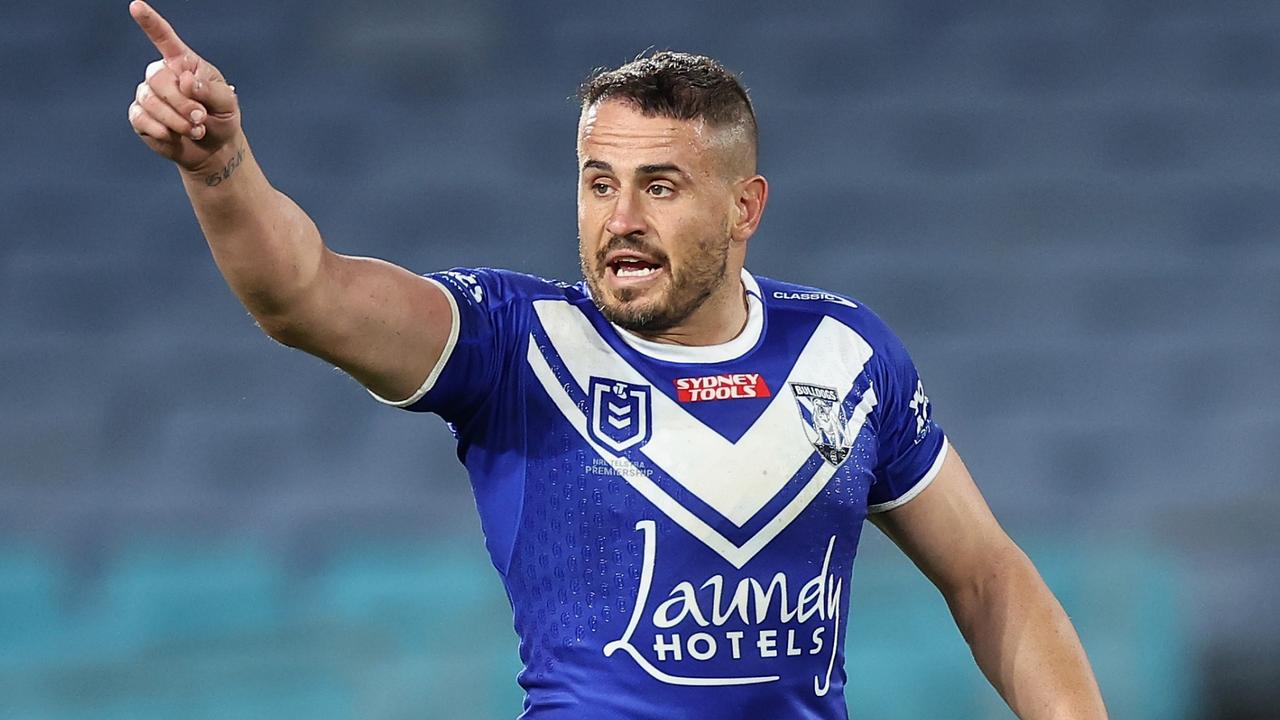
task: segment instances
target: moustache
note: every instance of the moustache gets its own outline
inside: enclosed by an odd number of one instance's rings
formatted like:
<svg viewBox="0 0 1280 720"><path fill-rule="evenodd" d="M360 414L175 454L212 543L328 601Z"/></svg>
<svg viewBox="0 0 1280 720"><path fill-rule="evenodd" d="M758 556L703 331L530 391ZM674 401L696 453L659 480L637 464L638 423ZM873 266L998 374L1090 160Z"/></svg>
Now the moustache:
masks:
<svg viewBox="0 0 1280 720"><path fill-rule="evenodd" d="M636 236L623 236L611 235L609 239L596 253L597 264L603 265L607 256L611 253L621 250L632 250L638 253L654 259L664 265L669 265L666 253L659 248Z"/></svg>

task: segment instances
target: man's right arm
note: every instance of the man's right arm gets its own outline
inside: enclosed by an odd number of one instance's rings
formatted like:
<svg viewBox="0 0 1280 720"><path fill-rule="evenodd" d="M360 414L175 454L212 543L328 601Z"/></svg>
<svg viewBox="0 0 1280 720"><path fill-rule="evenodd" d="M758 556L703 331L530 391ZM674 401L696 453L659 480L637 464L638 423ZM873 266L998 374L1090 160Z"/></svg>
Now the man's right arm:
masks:
<svg viewBox="0 0 1280 720"><path fill-rule="evenodd" d="M416 392L440 357L454 322L450 303L438 286L404 269L381 260L340 255L327 248L313 222L292 200L272 187L261 170L240 127L238 98L216 69L185 46L165 20L143 2L133 2L129 10L164 58L150 67L128 113L134 129L153 150L175 162L217 266L236 295L270 337L335 363L377 394L394 401Z"/></svg>

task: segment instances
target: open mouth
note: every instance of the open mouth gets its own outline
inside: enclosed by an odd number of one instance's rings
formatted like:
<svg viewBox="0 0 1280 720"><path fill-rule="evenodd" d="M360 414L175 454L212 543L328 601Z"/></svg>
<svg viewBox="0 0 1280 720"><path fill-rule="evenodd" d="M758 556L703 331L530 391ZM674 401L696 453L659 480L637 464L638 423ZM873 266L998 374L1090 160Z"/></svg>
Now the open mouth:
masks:
<svg viewBox="0 0 1280 720"><path fill-rule="evenodd" d="M620 282L637 282L647 280L661 273L663 266L660 262L641 256L628 253L620 253L608 259L606 264L611 275Z"/></svg>

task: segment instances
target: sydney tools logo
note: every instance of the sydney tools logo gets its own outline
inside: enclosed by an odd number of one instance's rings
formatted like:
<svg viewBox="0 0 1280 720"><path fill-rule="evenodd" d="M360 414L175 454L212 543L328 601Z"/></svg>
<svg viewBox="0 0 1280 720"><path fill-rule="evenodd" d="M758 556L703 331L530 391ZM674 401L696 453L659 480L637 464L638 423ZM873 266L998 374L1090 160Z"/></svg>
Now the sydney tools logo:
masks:
<svg viewBox="0 0 1280 720"><path fill-rule="evenodd" d="M677 391L677 400L682 403L698 402L702 401L750 398L768 398L772 394L760 373L735 373L683 378L673 380Z"/></svg>

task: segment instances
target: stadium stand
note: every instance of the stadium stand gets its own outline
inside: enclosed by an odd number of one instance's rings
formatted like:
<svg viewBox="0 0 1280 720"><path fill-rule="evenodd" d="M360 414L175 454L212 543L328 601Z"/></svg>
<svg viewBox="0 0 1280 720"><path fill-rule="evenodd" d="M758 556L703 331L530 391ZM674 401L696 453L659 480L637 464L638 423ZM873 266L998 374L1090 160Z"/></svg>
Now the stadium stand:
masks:
<svg viewBox="0 0 1280 720"><path fill-rule="evenodd" d="M874 2L605 4L561 10L498 0L421 4L233 1L214 5L157 2L188 41L219 64L240 90L251 142L272 180L309 210L335 250L385 257L417 271L486 264L575 279L573 89L591 67L621 62L650 46L706 51L742 73L758 107L771 203L747 264L753 271L847 292L877 309L913 349L938 414L999 516L1030 552L1079 625L1115 718L1260 718L1280 703L1280 621L1267 609L1280 583L1274 470L1279 464L1280 177L1280 6L1263 0ZM10 3L0 10L0 66L42 70L0 73L7 105L0 194L0 718L511 718L519 711L516 646L501 586L484 554L469 488L442 423L381 408L333 368L267 341L220 281L174 174L131 136L123 111L152 53L120 3L66 10L53 3ZM937 594L869 527L855 576L849 648L850 704L863 718L1008 718L970 659Z"/></svg>

